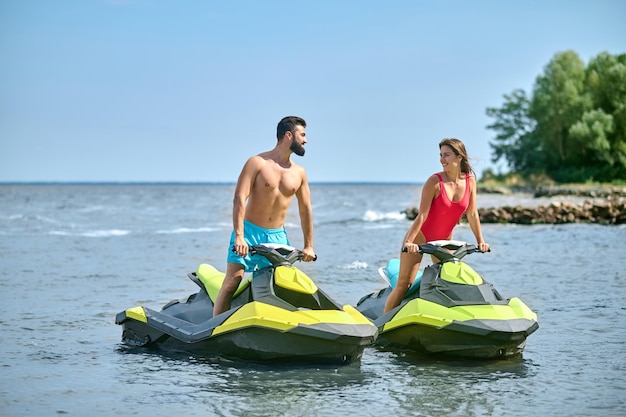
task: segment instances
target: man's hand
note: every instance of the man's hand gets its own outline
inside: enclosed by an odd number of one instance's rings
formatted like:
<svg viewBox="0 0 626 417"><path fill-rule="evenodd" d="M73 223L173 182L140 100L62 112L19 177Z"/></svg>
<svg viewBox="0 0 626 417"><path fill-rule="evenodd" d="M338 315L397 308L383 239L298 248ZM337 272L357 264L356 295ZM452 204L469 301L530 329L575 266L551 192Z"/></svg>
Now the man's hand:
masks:
<svg viewBox="0 0 626 417"><path fill-rule="evenodd" d="M248 254L249 248L244 239L242 236L236 236L235 239L233 250L237 254L242 257L246 257Z"/></svg>
<svg viewBox="0 0 626 417"><path fill-rule="evenodd" d="M312 247L305 247L302 251L303 254L302 261L307 262L313 261L317 258L314 251Z"/></svg>

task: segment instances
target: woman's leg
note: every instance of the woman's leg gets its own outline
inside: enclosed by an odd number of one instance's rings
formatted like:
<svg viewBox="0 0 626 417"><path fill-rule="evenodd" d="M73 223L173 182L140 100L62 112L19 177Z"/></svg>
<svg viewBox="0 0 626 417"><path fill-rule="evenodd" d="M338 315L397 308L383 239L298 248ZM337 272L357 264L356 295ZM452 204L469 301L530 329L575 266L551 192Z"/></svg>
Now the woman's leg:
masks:
<svg viewBox="0 0 626 417"><path fill-rule="evenodd" d="M407 291L418 272L423 255L420 252L416 253L400 252L400 266L397 284L396 286L389 295L386 301L384 311L386 313L399 305L405 296ZM414 242L417 244L424 243L425 239L422 233L420 232Z"/></svg>

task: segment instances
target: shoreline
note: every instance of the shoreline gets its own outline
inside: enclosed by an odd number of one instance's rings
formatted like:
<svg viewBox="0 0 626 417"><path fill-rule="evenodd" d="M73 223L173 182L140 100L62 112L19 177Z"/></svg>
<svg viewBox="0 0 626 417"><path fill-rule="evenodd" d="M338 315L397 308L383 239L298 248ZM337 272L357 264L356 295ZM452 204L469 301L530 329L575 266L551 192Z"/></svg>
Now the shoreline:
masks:
<svg viewBox="0 0 626 417"><path fill-rule="evenodd" d="M585 184L555 185L525 186L489 185L483 185L479 184L477 190L479 194L483 193L488 194L501 194L528 193L532 194L536 198L543 197L566 196L574 196L596 198L607 198L611 196L626 197L626 186L608 185L589 185Z"/></svg>

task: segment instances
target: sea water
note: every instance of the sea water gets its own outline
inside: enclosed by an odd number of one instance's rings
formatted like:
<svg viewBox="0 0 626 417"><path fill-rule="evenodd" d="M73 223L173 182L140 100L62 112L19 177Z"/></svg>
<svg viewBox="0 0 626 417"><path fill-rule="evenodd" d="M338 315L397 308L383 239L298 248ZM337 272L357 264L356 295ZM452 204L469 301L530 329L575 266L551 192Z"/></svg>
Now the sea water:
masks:
<svg viewBox="0 0 626 417"><path fill-rule="evenodd" d="M231 227L233 185L175 184L0 185L0 284L2 288L0 362L0 415L5 416L295 416L394 415L421 416L626 416L626 250L626 227L585 224L523 226L483 224L483 233L493 252L471 255L465 259L506 297L518 296L539 315L540 329L529 337L525 352L517 358L496 361L448 360L367 347L361 360L346 366L268 365L128 348L121 344L121 327L113 323L116 313L137 305L158 309L170 300L184 298L198 289L185 275L205 261L223 270ZM317 261L297 265L340 302L354 305L362 296L385 286L376 269L398 254L403 236L410 224L401 211L418 204L421 186L412 184L312 184ZM480 207L546 204L524 193L507 196L479 195ZM301 246L302 238L295 202L285 225L293 245ZM468 224L457 225L454 239L475 241Z"/></svg>

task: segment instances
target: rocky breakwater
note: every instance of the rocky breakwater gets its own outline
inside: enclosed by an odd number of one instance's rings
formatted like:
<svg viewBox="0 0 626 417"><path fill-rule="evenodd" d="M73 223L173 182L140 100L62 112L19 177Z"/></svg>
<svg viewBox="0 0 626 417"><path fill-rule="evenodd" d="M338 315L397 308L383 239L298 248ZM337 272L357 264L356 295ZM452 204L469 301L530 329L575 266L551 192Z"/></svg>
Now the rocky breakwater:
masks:
<svg viewBox="0 0 626 417"><path fill-rule="evenodd" d="M556 189L552 188L548 191L541 189L536 190L535 197L561 195L575 195L600 196L601 198L588 199L581 203L564 202L555 202L545 205L539 205L535 207L511 206L506 206L491 208L479 208L479 213L482 223L546 224L585 223L592 223L612 225L617 224L626 224L626 192L624 188L606 190ZM409 208L403 212L409 220L414 220L418 213L418 208ZM461 222L466 222L466 218L462 218Z"/></svg>
<svg viewBox="0 0 626 417"><path fill-rule="evenodd" d="M582 203L576 204L569 202L554 202L548 205L540 205L536 207L508 206L493 208L479 208L479 213L482 223L504 223L527 224L553 224L576 223L619 224L626 224L626 199L621 197L610 197L600 200L586 200Z"/></svg>

